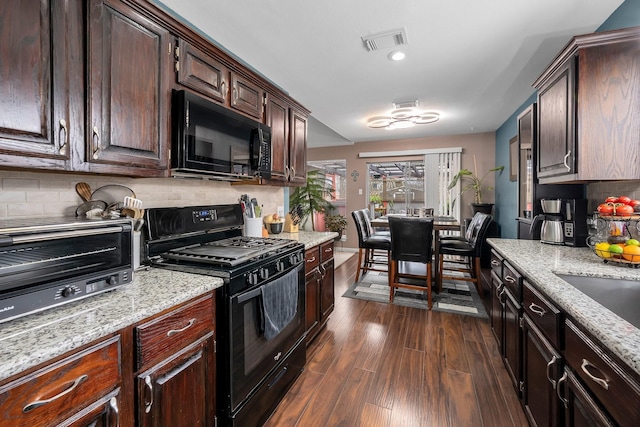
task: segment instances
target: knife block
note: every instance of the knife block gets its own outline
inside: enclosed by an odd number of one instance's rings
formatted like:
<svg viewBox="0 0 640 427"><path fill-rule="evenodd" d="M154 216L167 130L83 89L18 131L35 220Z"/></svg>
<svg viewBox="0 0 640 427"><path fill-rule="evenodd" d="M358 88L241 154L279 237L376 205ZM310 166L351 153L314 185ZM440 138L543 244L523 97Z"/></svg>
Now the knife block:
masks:
<svg viewBox="0 0 640 427"><path fill-rule="evenodd" d="M294 233L298 233L299 231L299 225L297 224L293 224L293 222L290 214L286 214L283 229L284 232Z"/></svg>

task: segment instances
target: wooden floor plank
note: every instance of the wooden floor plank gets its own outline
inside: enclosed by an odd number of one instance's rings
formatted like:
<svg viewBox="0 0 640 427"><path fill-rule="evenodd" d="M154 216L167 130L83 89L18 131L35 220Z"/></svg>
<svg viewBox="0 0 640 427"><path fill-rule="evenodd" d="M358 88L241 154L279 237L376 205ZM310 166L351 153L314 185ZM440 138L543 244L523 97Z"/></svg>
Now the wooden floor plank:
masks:
<svg viewBox="0 0 640 427"><path fill-rule="evenodd" d="M360 426L360 417L365 405L365 399L373 374L372 372L359 369L353 369L350 376L346 381L342 392L332 412L327 425L330 426Z"/></svg>
<svg viewBox="0 0 640 427"><path fill-rule="evenodd" d="M448 391L451 426L458 427L467 426L482 427L481 415L479 410L473 385L472 375L468 373L451 370L447 370L449 387ZM494 427L489 425L483 427Z"/></svg>
<svg viewBox="0 0 640 427"><path fill-rule="evenodd" d="M306 372L305 375L301 375L288 392L276 410L265 424L267 427L290 426L296 425L308 402L310 397L314 395L324 375L316 372Z"/></svg>
<svg viewBox="0 0 640 427"><path fill-rule="evenodd" d="M361 421L359 425L363 427L386 427L397 426L397 424L391 422L391 410L386 408L379 407L369 403L365 403L361 415Z"/></svg>
<svg viewBox="0 0 640 427"><path fill-rule="evenodd" d="M470 370L466 355L461 323L461 316L449 313L441 313L442 322L445 334L445 346L447 365L447 369L470 373Z"/></svg>
<svg viewBox="0 0 640 427"><path fill-rule="evenodd" d="M393 383L393 387L391 391L393 396L392 419L395 424L405 427L419 427L423 425L424 416L423 411L425 403L424 398L422 381L424 377L423 373L425 356L423 351L419 351L407 348L403 348L402 353L402 357L400 363L401 368L398 373L398 379Z"/></svg>
<svg viewBox="0 0 640 427"><path fill-rule="evenodd" d="M481 343L484 343L482 332L479 325L481 323L478 318L469 316L462 316L461 321L463 336L466 341L473 341Z"/></svg>
<svg viewBox="0 0 640 427"><path fill-rule="evenodd" d="M423 388L424 404L425 408L424 413L424 426L437 426L446 427L450 426L449 419L449 402L447 390L449 390L446 362L444 329L440 326L434 326L427 332L427 348L425 352Z"/></svg>

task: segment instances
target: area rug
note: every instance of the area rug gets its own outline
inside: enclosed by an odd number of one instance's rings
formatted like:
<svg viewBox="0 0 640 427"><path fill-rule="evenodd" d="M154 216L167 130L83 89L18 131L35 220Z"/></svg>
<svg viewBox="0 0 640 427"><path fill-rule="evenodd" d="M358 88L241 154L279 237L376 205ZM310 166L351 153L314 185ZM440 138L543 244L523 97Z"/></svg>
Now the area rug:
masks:
<svg viewBox="0 0 640 427"><path fill-rule="evenodd" d="M488 318L487 313L473 283L455 280L445 280L443 284L443 288L438 294L433 289L432 294L433 303L432 310L454 313L483 318ZM384 303L389 303L389 288L386 272L367 272L360 281L352 284L342 296L351 298L367 300ZM396 292L393 303L399 305L424 309L428 309L426 292L399 288Z"/></svg>

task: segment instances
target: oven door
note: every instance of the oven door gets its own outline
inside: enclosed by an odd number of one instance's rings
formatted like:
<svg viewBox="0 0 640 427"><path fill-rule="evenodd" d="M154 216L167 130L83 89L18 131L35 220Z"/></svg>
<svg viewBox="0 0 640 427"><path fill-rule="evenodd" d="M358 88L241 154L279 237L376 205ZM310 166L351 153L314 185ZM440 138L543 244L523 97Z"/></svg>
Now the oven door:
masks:
<svg viewBox="0 0 640 427"><path fill-rule="evenodd" d="M230 297L230 350L231 364L230 389L231 411L235 412L241 403L246 400L267 376L273 370L287 357L289 353L304 336L305 302L304 265L300 264L296 267L298 278L298 292L297 311L293 320L277 335L268 341L265 337L261 327L262 321L261 294L254 288Z"/></svg>

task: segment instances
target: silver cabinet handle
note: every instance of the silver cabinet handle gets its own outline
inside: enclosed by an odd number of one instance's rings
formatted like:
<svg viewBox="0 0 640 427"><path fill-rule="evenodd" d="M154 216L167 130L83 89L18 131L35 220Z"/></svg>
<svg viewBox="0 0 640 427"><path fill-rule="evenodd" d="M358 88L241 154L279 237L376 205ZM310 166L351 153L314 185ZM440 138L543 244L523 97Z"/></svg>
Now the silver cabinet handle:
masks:
<svg viewBox="0 0 640 427"><path fill-rule="evenodd" d="M544 317L545 313L546 315L546 310L545 310L541 307L533 303L531 303L529 307L529 310L541 317Z"/></svg>
<svg viewBox="0 0 640 427"><path fill-rule="evenodd" d="M151 378L149 375L145 377L144 381L149 393L149 401L145 403L145 413L149 413L151 410L153 403L153 387L151 382Z"/></svg>
<svg viewBox="0 0 640 427"><path fill-rule="evenodd" d="M224 80L221 82L220 89L223 101L224 99L225 101L227 97L226 88L226 83Z"/></svg>
<svg viewBox="0 0 640 427"><path fill-rule="evenodd" d="M502 299L503 296L506 290L507 289L503 286L505 285L501 285L499 289L498 290L498 300L499 298L500 302L505 302Z"/></svg>
<svg viewBox="0 0 640 427"><path fill-rule="evenodd" d="M290 167L290 176L294 176L295 178L295 169L294 167Z"/></svg>
<svg viewBox="0 0 640 427"><path fill-rule="evenodd" d="M71 386L65 390L54 396L48 399L41 400L35 401L26 405L23 409L23 413L26 413L41 406L48 404L70 393L77 388L80 384L88 379L88 375L84 374L74 380Z"/></svg>
<svg viewBox="0 0 640 427"><path fill-rule="evenodd" d="M564 397L561 395L562 383L567 381L567 372L565 371L561 378L558 380L557 384L556 393L558 397L563 403L566 409L568 409L568 400Z"/></svg>
<svg viewBox="0 0 640 427"><path fill-rule="evenodd" d="M59 149L60 154L65 154L65 152L68 140L68 132L67 123L65 119L61 119L59 122L60 128L64 133L64 137L61 141Z"/></svg>
<svg viewBox="0 0 640 427"><path fill-rule="evenodd" d="M571 153L571 150L569 150L565 156L564 155L563 162L564 166L567 168L567 172L569 172L571 171L571 167L568 164L568 159Z"/></svg>
<svg viewBox="0 0 640 427"><path fill-rule="evenodd" d="M499 266L500 264L499 262L495 260L491 260L491 265L495 266Z"/></svg>
<svg viewBox="0 0 640 427"><path fill-rule="evenodd" d="M507 275L508 276L505 276L504 280L507 282L514 284L516 283L516 279L511 276Z"/></svg>
<svg viewBox="0 0 640 427"><path fill-rule="evenodd" d="M554 355L548 364L547 363L546 373L548 381L552 384L553 389L556 389L557 383L556 381L551 378L550 372L551 368L559 359L559 358Z"/></svg>
<svg viewBox="0 0 640 427"><path fill-rule="evenodd" d="M285 166L285 179L288 179L290 175L290 171L288 166Z"/></svg>
<svg viewBox="0 0 640 427"><path fill-rule="evenodd" d="M115 422L111 424L115 426L115 427L119 427L120 425L119 409L116 397L115 396L110 399L109 404L112 413L114 418L115 418Z"/></svg>
<svg viewBox="0 0 640 427"><path fill-rule="evenodd" d="M234 102L237 101L238 97L238 92L236 87L234 85L233 90L233 96Z"/></svg>
<svg viewBox="0 0 640 427"><path fill-rule="evenodd" d="M182 328L178 329L172 329L167 332L167 336L169 337L179 333L183 332L194 325L197 319L193 318L191 319L190 319L187 325Z"/></svg>
<svg viewBox="0 0 640 427"><path fill-rule="evenodd" d="M99 155L100 147L100 135L99 130L97 126L94 126L92 130L93 130L93 134L95 141L96 139L95 149L93 155L93 159L98 159Z"/></svg>
<svg viewBox="0 0 640 427"><path fill-rule="evenodd" d="M610 389L609 388L608 380L601 378L595 376L589 372L588 368L592 368L600 371L597 367L585 359L582 359L581 370L593 381L600 386L606 390Z"/></svg>
<svg viewBox="0 0 640 427"><path fill-rule="evenodd" d="M315 261L316 259L315 255L314 257L313 257L309 259L307 259L307 263L311 263Z"/></svg>

